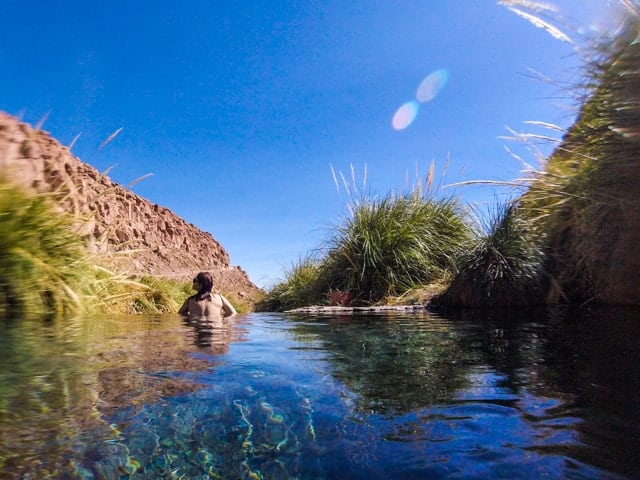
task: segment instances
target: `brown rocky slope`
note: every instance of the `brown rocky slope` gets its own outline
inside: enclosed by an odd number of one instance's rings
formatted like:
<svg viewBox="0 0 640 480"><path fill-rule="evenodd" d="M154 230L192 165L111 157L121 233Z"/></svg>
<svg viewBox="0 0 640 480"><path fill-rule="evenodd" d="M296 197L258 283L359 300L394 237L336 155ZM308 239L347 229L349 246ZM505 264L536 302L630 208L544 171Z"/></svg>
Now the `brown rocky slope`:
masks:
<svg viewBox="0 0 640 480"><path fill-rule="evenodd" d="M44 131L36 129L0 111L0 176L30 192L37 193L55 192L60 195L62 208L87 219L83 232L92 251L101 252L116 267L131 275L162 277L185 281L201 270L211 271L219 289L252 304L261 293L240 267L231 266L228 253L212 235L185 221L166 208L148 201L114 182L91 166L74 157L69 150Z"/></svg>

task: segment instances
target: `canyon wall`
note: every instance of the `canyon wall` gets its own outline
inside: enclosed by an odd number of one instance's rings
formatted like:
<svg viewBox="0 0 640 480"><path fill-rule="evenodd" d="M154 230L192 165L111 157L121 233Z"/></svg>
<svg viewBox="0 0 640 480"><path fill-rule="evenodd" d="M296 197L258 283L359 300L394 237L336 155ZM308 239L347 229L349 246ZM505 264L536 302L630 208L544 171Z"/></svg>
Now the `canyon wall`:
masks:
<svg viewBox="0 0 640 480"><path fill-rule="evenodd" d="M89 247L109 261L109 265L131 275L163 277L180 280L191 279L197 271L208 270L213 274L218 289L246 301L253 301L260 292L240 267L231 265L228 253L212 235L185 221L167 208L148 201L114 182L107 176L72 155L69 150L44 131L36 129L0 111L0 177L30 192L55 194L63 209L83 218L81 234L86 237Z"/></svg>

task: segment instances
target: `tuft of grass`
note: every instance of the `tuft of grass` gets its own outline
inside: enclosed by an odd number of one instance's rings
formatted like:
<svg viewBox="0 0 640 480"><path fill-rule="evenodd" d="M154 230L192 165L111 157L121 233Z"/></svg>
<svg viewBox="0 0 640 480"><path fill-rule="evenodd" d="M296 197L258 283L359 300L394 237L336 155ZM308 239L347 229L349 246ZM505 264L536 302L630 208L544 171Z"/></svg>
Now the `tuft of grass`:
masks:
<svg viewBox="0 0 640 480"><path fill-rule="evenodd" d="M321 265L321 277L325 283L324 289L350 291L357 303L372 304L392 296L398 296L411 289L438 279L453 267L455 260L469 240L471 231L457 202L451 198L438 198L415 191L400 195L391 194L379 199L366 197L350 207L352 215L332 230L327 243L328 247L326 256Z"/></svg>
<svg viewBox="0 0 640 480"><path fill-rule="evenodd" d="M528 190L521 199L522 207L546 234L547 259L545 267L552 279L548 295L551 302L582 303L592 301L607 303L637 303L638 293L635 278L640 262L635 246L640 240L640 202L636 191L640 177L640 88L640 45L637 41L640 19L636 2L626 2L624 26L617 31L615 37L593 45L587 54L584 79L576 89L582 92L580 113L575 123L565 135L561 144L550 157L543 171L535 172Z"/></svg>
<svg viewBox="0 0 640 480"><path fill-rule="evenodd" d="M285 279L270 290L262 300L256 304L256 311L284 311L313 303L324 303L319 281L321 270L320 263L309 255L293 263L289 268L285 270Z"/></svg>
<svg viewBox="0 0 640 480"><path fill-rule="evenodd" d="M163 313L176 312L187 297L191 295L188 289L189 285L186 283L162 278L148 277L142 277L139 282L146 287L136 296L131 303L131 313Z"/></svg>
<svg viewBox="0 0 640 480"><path fill-rule="evenodd" d="M329 293L335 291L349 292L354 305L378 303L404 294L425 284L440 281L454 266L456 260L470 240L471 229L457 201L452 198L437 198L430 194L423 194L421 189L415 187L411 192L399 195L391 194L379 199L363 195L355 201L352 197L348 207L350 214L343 222L330 230L324 246L315 257L309 256L298 261L286 273L285 280L274 287L257 307L260 310L285 310L312 304L326 304Z"/></svg>
<svg viewBox="0 0 640 480"><path fill-rule="evenodd" d="M138 280L127 275L104 267L114 260L88 251L85 238L79 233L82 229L84 220L63 212L59 206L59 196L52 194L29 194L5 181L0 180L0 284L0 316L61 315L81 312L150 313L175 312L190 293L190 285L170 280L147 277ZM123 256L136 253L123 251L117 254Z"/></svg>
<svg viewBox="0 0 640 480"><path fill-rule="evenodd" d="M485 234L479 235L473 247L459 258L457 272L445 292L433 300L434 304L471 307L521 306L541 304L544 300L541 285L544 255L539 236L532 229L530 224L519 215L517 204L511 202L497 205L494 215L489 219Z"/></svg>
<svg viewBox="0 0 640 480"><path fill-rule="evenodd" d="M44 194L30 195L4 181L0 181L0 272L0 312L8 314L21 312L25 314L58 313L78 310L82 307L81 296L82 285L91 275L83 240L77 233L77 226L73 217L57 210L52 197Z"/></svg>

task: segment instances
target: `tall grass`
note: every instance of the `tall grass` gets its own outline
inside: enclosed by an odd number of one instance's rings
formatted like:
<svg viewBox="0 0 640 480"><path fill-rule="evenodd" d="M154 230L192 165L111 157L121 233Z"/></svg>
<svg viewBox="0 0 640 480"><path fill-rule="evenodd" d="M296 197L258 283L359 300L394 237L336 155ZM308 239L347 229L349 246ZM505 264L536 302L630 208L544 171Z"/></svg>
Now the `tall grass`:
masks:
<svg viewBox="0 0 640 480"><path fill-rule="evenodd" d="M0 180L0 281L0 316L54 315L84 312L133 313L158 313L176 311L190 293L189 286L185 283L148 277L140 279L135 279L124 273L107 268L113 259L88 251L85 239L80 233L86 220L64 213L59 206L59 198L54 194L29 194L5 181ZM118 255L135 254L124 251Z"/></svg>
<svg viewBox="0 0 640 480"><path fill-rule="evenodd" d="M543 270L544 256L541 239L528 221L521 216L516 201L497 205L485 228L485 233L479 235L472 247L459 258L457 272L444 294L433 299L433 303L454 306L477 307L513 306L537 305L544 302L542 284L544 279Z"/></svg>
<svg viewBox="0 0 640 480"><path fill-rule="evenodd" d="M369 304L378 302L389 296L397 296L414 287L437 279L453 266L456 258L468 243L470 231L460 207L454 199L425 196L415 190L409 193L398 195L392 194L379 199L367 198L350 207L352 214L332 230L327 241L327 253L321 267L321 276L326 282L326 289L348 290L359 303Z"/></svg>
<svg viewBox="0 0 640 480"><path fill-rule="evenodd" d="M522 177L509 183L523 190L515 205L505 206L487 235L480 237L477 246L463 257L458 274L440 301L464 306L491 306L539 303L581 303L595 301L606 303L637 303L640 294L635 277L640 266L640 257L635 246L640 240L640 202L637 189L640 177L640 44L637 40L640 29L640 2L624 1L619 4L625 22L612 36L587 41L588 47L579 49L585 61L583 79L567 92L580 102L577 120L560 141L543 135L516 133L515 139L528 142L548 140L558 143L548 159L543 158L535 146L528 143L540 161L540 168L529 167ZM535 2L504 1L500 2L562 40L577 45L548 21L538 16L540 12L553 10ZM545 122L530 122L554 129L562 130ZM532 14L521 14L528 7ZM611 10L612 17L619 13Z"/></svg>
<svg viewBox="0 0 640 480"><path fill-rule="evenodd" d="M640 202L637 191L640 175L640 45L637 40L640 29L640 3L627 1L623 10L625 22L612 38L592 44L586 58L584 79L576 88L582 95L579 116L549 159L543 170L533 173L529 189L521 198L522 207L546 234L546 268L553 280L552 287L548 293L550 301L577 303L596 301L608 303L635 303L639 293L635 279L640 263L635 246L640 240Z"/></svg>
<svg viewBox="0 0 640 480"><path fill-rule="evenodd" d="M430 193L424 195L420 188L413 188L410 192L403 194L389 194L380 198L362 194L347 205L349 215L330 230L316 256L303 259L286 272L285 280L272 289L258 308L262 310L284 310L307 305L326 303L328 294L333 291L349 292L354 305L368 305L382 302L389 297L395 297L423 284L439 280L453 268L456 259L469 243L471 231L460 205L454 198L438 198Z"/></svg>
<svg viewBox="0 0 640 480"><path fill-rule="evenodd" d="M321 271L321 264L310 256L295 261L284 273L285 279L273 287L261 301L257 303L256 310L261 311L285 311L298 307L311 304L319 304L325 302L321 285L319 278Z"/></svg>
<svg viewBox="0 0 640 480"><path fill-rule="evenodd" d="M82 238L77 233L74 218L59 211L51 197L43 194L32 196L0 180L0 266L0 310L5 314L13 312L38 313L71 311L81 308L81 291L83 284L90 276L90 270Z"/></svg>

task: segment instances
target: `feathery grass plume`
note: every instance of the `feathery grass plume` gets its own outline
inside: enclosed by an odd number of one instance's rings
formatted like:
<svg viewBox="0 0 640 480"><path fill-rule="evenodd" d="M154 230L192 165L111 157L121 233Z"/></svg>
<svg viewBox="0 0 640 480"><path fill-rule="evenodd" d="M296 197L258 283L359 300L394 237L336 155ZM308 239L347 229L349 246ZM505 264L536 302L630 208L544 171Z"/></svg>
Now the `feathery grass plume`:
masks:
<svg viewBox="0 0 640 480"><path fill-rule="evenodd" d="M444 293L433 300L433 304L470 307L522 306L538 305L544 302L541 285L543 257L541 238L532 230L531 225L521 217L516 202L506 202L497 206L483 229L485 233L479 234L474 246L460 257L457 264L457 273Z"/></svg>
<svg viewBox="0 0 640 480"><path fill-rule="evenodd" d="M378 302L388 296L396 296L420 284L427 283L439 277L452 266L455 259L468 240L470 231L457 201L451 198L426 197L415 191L400 195L390 194L382 198L362 197L357 204L350 205L351 216L332 230L327 241L326 254L320 265L320 278L326 290L339 290L351 292L356 302L368 304Z"/></svg>
<svg viewBox="0 0 640 480"><path fill-rule="evenodd" d="M76 225L73 217L57 210L49 194L30 195L4 181L0 181L0 274L0 310L5 313L20 312L31 314L73 311L81 308L79 289L90 274L90 267L87 262L83 240L76 232Z"/></svg>
<svg viewBox="0 0 640 480"><path fill-rule="evenodd" d="M284 311L316 303L324 303L323 292L320 287L319 280L320 266L318 261L309 255L293 263L285 272L285 279L267 292L266 297L256 304L256 311Z"/></svg>

